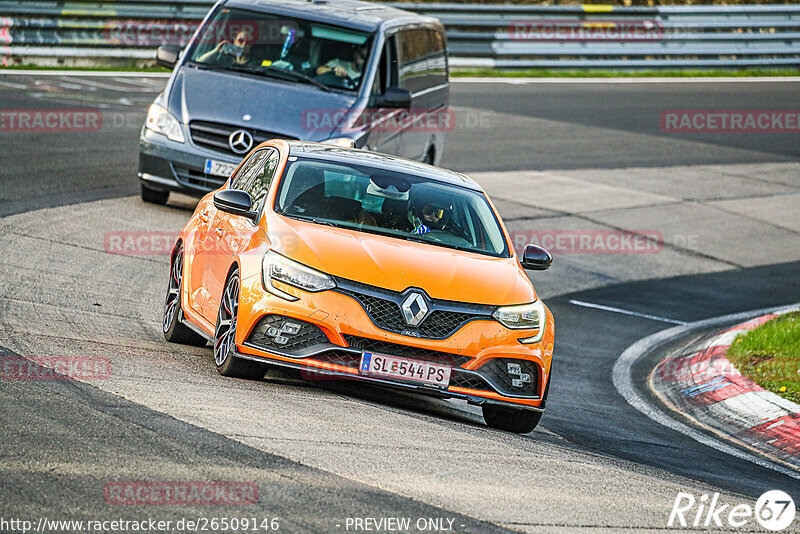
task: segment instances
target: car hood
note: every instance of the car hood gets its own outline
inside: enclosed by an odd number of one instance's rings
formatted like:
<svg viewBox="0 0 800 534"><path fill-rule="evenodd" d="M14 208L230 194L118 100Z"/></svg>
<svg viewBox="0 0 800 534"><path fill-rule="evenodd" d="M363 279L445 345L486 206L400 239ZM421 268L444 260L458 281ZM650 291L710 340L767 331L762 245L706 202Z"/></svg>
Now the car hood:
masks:
<svg viewBox="0 0 800 534"><path fill-rule="evenodd" d="M536 299L535 291L515 258L498 258L394 238L296 220L274 214L268 220L268 235L275 251L311 267L335 276L396 291L402 291L410 287L423 288L432 298L488 305L503 305L529 303Z"/></svg>
<svg viewBox="0 0 800 534"><path fill-rule="evenodd" d="M341 117L353 104L357 97L335 92L326 92L311 85L230 72L203 70L186 66L179 71L172 88L169 109L180 117L185 125L192 120L202 120L242 126L271 132L307 141L319 141L329 138L335 130L334 117ZM245 115L251 115L249 122L242 119ZM327 122L319 117L328 118Z"/></svg>

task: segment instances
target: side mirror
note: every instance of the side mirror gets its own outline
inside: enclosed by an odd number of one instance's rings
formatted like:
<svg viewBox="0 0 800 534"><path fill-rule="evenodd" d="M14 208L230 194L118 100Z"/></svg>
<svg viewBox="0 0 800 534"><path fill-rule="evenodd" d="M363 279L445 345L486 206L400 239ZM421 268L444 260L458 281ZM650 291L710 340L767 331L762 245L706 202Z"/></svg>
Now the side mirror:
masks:
<svg viewBox="0 0 800 534"><path fill-rule="evenodd" d="M235 215L246 217L254 221L258 220L259 213L252 210L252 201L249 193L240 190L230 189L226 189L215 193L213 200L214 206L221 211Z"/></svg>
<svg viewBox="0 0 800 534"><path fill-rule="evenodd" d="M174 68L182 49L178 46L170 45L163 45L158 47L156 57L157 65L170 69Z"/></svg>
<svg viewBox="0 0 800 534"><path fill-rule="evenodd" d="M374 104L376 107L397 108L408 108L411 106L412 98L410 91L399 87L388 87L383 95L376 96L374 100Z"/></svg>
<svg viewBox="0 0 800 534"><path fill-rule="evenodd" d="M545 270L549 268L552 262L552 255L545 249L536 245L528 244L524 249L521 262L523 269L530 270Z"/></svg>

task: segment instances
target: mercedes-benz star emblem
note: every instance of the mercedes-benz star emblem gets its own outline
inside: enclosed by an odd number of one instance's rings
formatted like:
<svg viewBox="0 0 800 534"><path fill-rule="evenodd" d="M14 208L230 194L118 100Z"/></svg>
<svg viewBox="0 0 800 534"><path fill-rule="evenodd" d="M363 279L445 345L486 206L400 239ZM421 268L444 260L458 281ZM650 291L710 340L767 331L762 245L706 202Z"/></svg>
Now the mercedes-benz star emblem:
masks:
<svg viewBox="0 0 800 534"><path fill-rule="evenodd" d="M253 142L253 137L247 130L236 130L228 137L230 149L237 154L243 154L247 152L252 148Z"/></svg>
<svg viewBox="0 0 800 534"><path fill-rule="evenodd" d="M429 309L425 299L419 292L411 292L403 301L400 307L405 321L410 326L419 326L428 314Z"/></svg>

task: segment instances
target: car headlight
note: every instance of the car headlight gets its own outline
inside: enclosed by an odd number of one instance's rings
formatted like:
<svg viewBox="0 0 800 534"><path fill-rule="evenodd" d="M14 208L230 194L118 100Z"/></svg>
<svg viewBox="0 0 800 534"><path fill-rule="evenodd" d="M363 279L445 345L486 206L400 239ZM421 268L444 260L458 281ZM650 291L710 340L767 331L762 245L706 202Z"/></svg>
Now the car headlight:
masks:
<svg viewBox="0 0 800 534"><path fill-rule="evenodd" d="M533 303L522 305L499 307L493 312L492 316L502 324L508 328L513 329L529 329L538 330L537 334L531 338L525 338L524 343L533 343L541 340L545 329L546 313L544 305L539 299Z"/></svg>
<svg viewBox="0 0 800 534"><path fill-rule="evenodd" d="M171 140L183 143L186 141L179 121L163 107L157 104L152 104L149 109L145 124L146 128L156 133L164 135Z"/></svg>
<svg viewBox="0 0 800 534"><path fill-rule="evenodd" d="M322 144L332 145L344 148L355 148L355 141L352 139L344 137L335 137L337 138L332 138L322 141Z"/></svg>
<svg viewBox="0 0 800 534"><path fill-rule="evenodd" d="M273 280L310 292L318 292L335 288L336 284L330 276L292 260L273 251L269 251L264 257L262 265L264 287L268 292L285 299L294 301L298 299L279 289L274 285Z"/></svg>

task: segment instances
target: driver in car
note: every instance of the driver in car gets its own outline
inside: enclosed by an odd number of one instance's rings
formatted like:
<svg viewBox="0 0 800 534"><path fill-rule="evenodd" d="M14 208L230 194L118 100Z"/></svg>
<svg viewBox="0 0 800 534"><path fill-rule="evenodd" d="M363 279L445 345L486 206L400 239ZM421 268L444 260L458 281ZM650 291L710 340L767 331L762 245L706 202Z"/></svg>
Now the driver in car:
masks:
<svg viewBox="0 0 800 534"><path fill-rule="evenodd" d="M444 216L445 212L443 207L433 204L425 204L418 214L410 213L410 220L413 226L412 234L422 234L430 232L432 230L444 230Z"/></svg>
<svg viewBox="0 0 800 534"><path fill-rule="evenodd" d="M353 49L352 61L340 58L336 58L329 61L324 65L319 66L316 71L316 75L321 75L331 71L338 77L342 78L346 77L356 81L360 77L364 66L367 53L365 46L358 46Z"/></svg>

